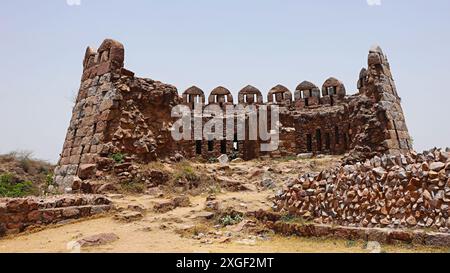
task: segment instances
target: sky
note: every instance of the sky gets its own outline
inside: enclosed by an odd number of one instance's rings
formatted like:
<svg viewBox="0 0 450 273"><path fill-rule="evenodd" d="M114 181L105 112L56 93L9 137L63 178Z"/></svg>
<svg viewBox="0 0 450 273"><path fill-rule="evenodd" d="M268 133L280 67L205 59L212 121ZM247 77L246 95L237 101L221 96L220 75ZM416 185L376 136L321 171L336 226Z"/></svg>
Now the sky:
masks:
<svg viewBox="0 0 450 273"><path fill-rule="evenodd" d="M208 94L215 86L224 85L236 95L240 89L249 84L256 86L265 94L273 85L282 84L293 90L301 81L308 80L319 86L331 75L343 81L349 94L357 93L356 85L360 69L367 66L367 54L372 45L379 44L388 56L416 150L450 146L450 90L448 82L450 75L450 1L445 0L265 0L29 0L2 1L0 9L0 128L0 153L22 150L33 151L35 157L55 163L58 159L70 120L74 99L79 87L85 50L88 45L98 47L105 38L112 38L124 43L126 52L125 66L138 76L150 78L175 85L180 93L195 84Z"/></svg>

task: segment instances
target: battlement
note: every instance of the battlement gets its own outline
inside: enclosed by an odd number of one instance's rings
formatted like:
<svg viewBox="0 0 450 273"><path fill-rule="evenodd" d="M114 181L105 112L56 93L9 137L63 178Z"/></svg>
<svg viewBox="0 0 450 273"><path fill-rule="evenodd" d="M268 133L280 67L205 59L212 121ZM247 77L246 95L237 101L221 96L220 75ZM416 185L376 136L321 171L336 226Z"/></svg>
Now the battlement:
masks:
<svg viewBox="0 0 450 273"><path fill-rule="evenodd" d="M91 47L87 47L83 63L83 80L87 79L92 78L103 75L107 73L118 69L122 69L124 66L125 51L124 47L121 43L111 39L106 39L97 50Z"/></svg>
<svg viewBox="0 0 450 273"><path fill-rule="evenodd" d="M111 155L117 153L126 154L135 161L148 162L180 155L189 158L201 157L207 159L225 154L232 154L246 160L262 157L291 156L304 153L327 154L349 154L348 160L369 158L375 155L408 153L412 148L411 141L387 57L378 46L371 48L368 57L368 67L361 70L358 79L358 93L348 97L344 83L331 76L320 87L308 81L301 82L293 92L283 85L278 85L270 89L265 100L261 91L252 85L241 88L236 101L229 89L222 86L213 89L207 99L203 90L193 85L180 95L174 86L149 79L135 77L134 73L124 68L125 50L121 43L107 38L97 50L88 47L83 62L83 73L80 88L58 167L55 171L56 181L62 188L72 187L81 180L99 175L103 172L113 171L115 167ZM181 104L194 108L194 104L226 106L231 105L277 105L281 109L279 117L279 145L276 151L264 151L259 148L266 141L249 139L211 139L209 135L198 139L175 141L171 135L172 126L177 120L171 115L174 107ZM231 130L237 135L238 129L235 124L233 128L223 128L224 132Z"/></svg>
<svg viewBox="0 0 450 273"><path fill-rule="evenodd" d="M278 85L272 88L268 91L265 103L261 91L252 85L248 85L239 91L237 104L250 105L278 105L289 108L292 110L301 110L307 108L316 108L320 106L333 106L342 101L346 95L346 89L342 82L332 77L325 81L322 87L322 92L317 86L312 83L305 81L298 85L295 91L294 99L292 93L289 89L282 85ZM216 104L223 106L233 104L235 101L231 92L226 88L220 86L212 90L208 99L208 104L205 104L206 99L204 91L196 86L192 86L182 93L182 97L183 103L193 108L195 104L202 104L206 106L209 104Z"/></svg>

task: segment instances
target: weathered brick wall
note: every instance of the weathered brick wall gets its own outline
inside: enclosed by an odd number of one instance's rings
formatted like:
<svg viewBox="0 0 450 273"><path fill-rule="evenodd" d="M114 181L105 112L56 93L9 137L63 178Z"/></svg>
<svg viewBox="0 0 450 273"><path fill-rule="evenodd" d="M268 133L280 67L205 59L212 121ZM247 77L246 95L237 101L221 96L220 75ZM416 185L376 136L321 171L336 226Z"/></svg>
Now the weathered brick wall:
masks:
<svg viewBox="0 0 450 273"><path fill-rule="evenodd" d="M0 236L15 234L25 231L31 228L36 228L52 224L63 223L67 221L88 217L104 213L112 209L112 205L110 200L100 195L71 195L69 196L63 196L51 197L46 199L32 198L4 199L0 199Z"/></svg>
<svg viewBox="0 0 450 273"><path fill-rule="evenodd" d="M115 167L111 155L118 153L126 154L133 161L147 162L181 155L187 158L200 157L208 159L220 156L225 150L247 160L264 156L278 157L295 155L301 153L350 154L347 158L349 162L363 159L386 153L394 154L407 153L412 148L403 113L387 59L378 47L369 52L368 68L361 71L358 85L360 93L350 96L346 95L346 89L342 82L334 78L327 79L321 89L309 82L302 82L293 93L283 85L277 85L268 92L266 104L260 91L251 85L240 90L236 103L230 91L223 87L215 88L207 98L202 90L194 86L188 89L180 97L175 87L152 80L139 78L124 68L124 46L118 42L106 39L97 51L90 48L86 51L82 81L60 161L56 170L55 180L62 190L72 188L73 184L94 177L99 176ZM170 130L175 119L170 116L174 105L183 104L193 107L196 102L224 108L228 105L240 104L244 105L267 106L276 105L280 107L280 144L278 150L273 152L261 152L261 141L240 140L236 142L204 139L174 142Z"/></svg>

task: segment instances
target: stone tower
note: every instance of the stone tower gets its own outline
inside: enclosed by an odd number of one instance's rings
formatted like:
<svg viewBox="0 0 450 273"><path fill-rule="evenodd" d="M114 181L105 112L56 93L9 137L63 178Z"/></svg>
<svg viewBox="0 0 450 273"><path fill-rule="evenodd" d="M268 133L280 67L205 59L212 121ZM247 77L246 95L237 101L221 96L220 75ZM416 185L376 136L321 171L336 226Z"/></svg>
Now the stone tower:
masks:
<svg viewBox="0 0 450 273"><path fill-rule="evenodd" d="M401 99L398 94L392 74L390 65L386 56L379 46L375 46L370 49L368 60L368 68L361 71L358 83L358 88L361 95L366 96L374 102L372 112L376 113L377 119L378 132L385 134L379 138L384 140L379 145L379 149L391 154L397 155L401 153L407 153L413 149L412 144L412 140L409 134L401 104Z"/></svg>

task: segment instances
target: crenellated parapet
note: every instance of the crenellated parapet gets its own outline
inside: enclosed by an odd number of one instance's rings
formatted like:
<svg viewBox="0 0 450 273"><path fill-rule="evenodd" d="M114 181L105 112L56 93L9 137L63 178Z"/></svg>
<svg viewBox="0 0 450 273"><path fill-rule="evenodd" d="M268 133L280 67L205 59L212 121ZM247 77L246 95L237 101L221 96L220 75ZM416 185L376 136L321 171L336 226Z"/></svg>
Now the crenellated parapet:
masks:
<svg viewBox="0 0 450 273"><path fill-rule="evenodd" d="M204 105L206 101L204 91L199 88L195 86L193 86L189 88L182 94L183 103L189 106L192 110L194 107L194 105L200 103Z"/></svg>
<svg viewBox="0 0 450 273"><path fill-rule="evenodd" d="M322 91L314 84L308 81L304 81L297 86L293 97L291 91L286 87L282 85L278 85L274 87L267 92L267 100L264 101L262 93L259 89L251 85L247 85L238 92L238 99L236 103L230 90L224 87L220 86L212 90L209 96L208 102L206 103L204 92L199 88L195 86L189 88L182 93L183 104L190 106L192 108L195 103L200 103L204 106L211 104L217 104L222 106L239 104L250 105L265 105L263 104L277 105L294 110L301 110L307 108L316 108L322 106L332 106L337 104L343 100L346 95L346 90L344 84L336 78L332 77L325 81L322 87Z"/></svg>
<svg viewBox="0 0 450 273"><path fill-rule="evenodd" d="M268 92L267 99L268 103L271 104L276 104L284 106L290 106L292 102L292 92L286 87L282 85L278 85L274 87Z"/></svg>
<svg viewBox="0 0 450 273"><path fill-rule="evenodd" d="M96 50L91 47L87 47L83 63L83 80L103 75L109 72L122 69L124 66L124 60L125 52L124 47L121 43L111 39L106 39L97 50Z"/></svg>
<svg viewBox="0 0 450 273"><path fill-rule="evenodd" d="M263 104L263 97L261 91L255 87L250 85L248 85L241 90L238 95L238 103L241 104L245 104L249 105L254 104Z"/></svg>
<svg viewBox="0 0 450 273"><path fill-rule="evenodd" d="M220 86L212 90L208 99L209 104L216 104L222 107L228 104L229 105L233 105L233 97L231 93L227 88Z"/></svg>

